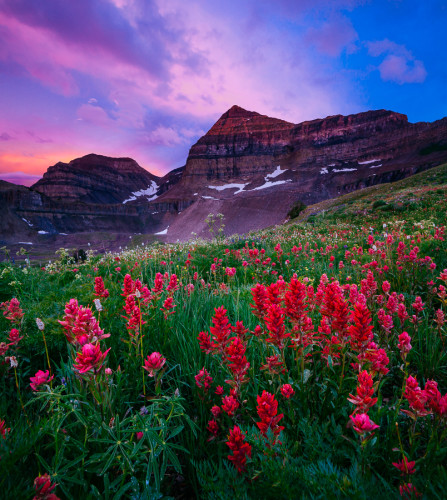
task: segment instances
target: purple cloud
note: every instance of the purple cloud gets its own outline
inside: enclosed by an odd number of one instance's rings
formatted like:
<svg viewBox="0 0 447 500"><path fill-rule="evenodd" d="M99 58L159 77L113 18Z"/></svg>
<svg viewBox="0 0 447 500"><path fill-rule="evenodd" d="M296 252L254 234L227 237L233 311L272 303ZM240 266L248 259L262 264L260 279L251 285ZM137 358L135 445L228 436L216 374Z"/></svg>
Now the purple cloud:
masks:
<svg viewBox="0 0 447 500"><path fill-rule="evenodd" d="M0 135L0 141L7 141L14 140L12 139L14 138L7 133L5 132Z"/></svg>
<svg viewBox="0 0 447 500"><path fill-rule="evenodd" d="M378 67L382 80L387 81L391 81L399 84L410 83L421 83L425 81L427 74L423 61L415 59L412 53L404 45L400 45L388 39L367 43L368 51L371 56L376 57L386 55Z"/></svg>
<svg viewBox="0 0 447 500"><path fill-rule="evenodd" d="M310 27L305 36L305 40L316 47L319 51L332 57L338 57L345 49L349 54L355 50L355 43L358 38L358 35L351 22L347 17L340 15L334 15L327 21L315 28Z"/></svg>

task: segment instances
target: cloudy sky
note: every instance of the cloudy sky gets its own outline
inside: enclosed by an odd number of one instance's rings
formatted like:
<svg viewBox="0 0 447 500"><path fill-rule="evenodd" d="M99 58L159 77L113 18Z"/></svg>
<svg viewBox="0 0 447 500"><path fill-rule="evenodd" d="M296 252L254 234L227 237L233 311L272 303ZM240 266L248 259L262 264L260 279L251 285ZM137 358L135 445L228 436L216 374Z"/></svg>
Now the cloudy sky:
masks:
<svg viewBox="0 0 447 500"><path fill-rule="evenodd" d="M408 115L410 121L434 121L447 115L447 52L446 47L447 3L443 0L54 0L0 0L0 179L27 185L36 181L50 165L93 152L110 156L131 156L142 166L159 175L184 164L190 147L232 104L296 123L335 114L350 114L372 109L391 109Z"/></svg>

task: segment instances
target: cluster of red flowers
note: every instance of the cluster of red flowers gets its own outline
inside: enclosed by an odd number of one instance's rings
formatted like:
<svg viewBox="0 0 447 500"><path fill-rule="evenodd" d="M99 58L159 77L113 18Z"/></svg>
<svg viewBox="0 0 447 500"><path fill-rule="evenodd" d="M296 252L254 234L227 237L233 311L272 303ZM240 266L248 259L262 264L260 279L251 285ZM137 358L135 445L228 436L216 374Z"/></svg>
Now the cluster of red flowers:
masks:
<svg viewBox="0 0 447 500"><path fill-rule="evenodd" d="M23 311L20 307L20 303L18 299L12 298L11 300L6 302L0 303L0 309L3 309L3 316L14 324L20 324L21 320L24 315Z"/></svg>
<svg viewBox="0 0 447 500"><path fill-rule="evenodd" d="M415 377L408 376L405 389L404 396L407 400L409 404L410 410L403 410L401 411L414 419L428 415L434 412L435 414L444 419L447 417L447 393L443 397L437 387L437 383L432 380L427 380L424 389L421 389Z"/></svg>
<svg viewBox="0 0 447 500"><path fill-rule="evenodd" d="M269 429L273 432L274 436L276 436L285 428L278 425L279 421L283 418L284 414L277 414L278 410L278 401L276 400L274 395L264 390L261 396L257 395L257 413L261 420L260 422L256 422L256 424L264 436L266 435Z"/></svg>
<svg viewBox="0 0 447 500"><path fill-rule="evenodd" d="M144 363L144 368L148 373L150 377L155 377L156 373L160 371L166 362L166 358L163 358L159 352L153 352L152 354L148 355Z"/></svg>
<svg viewBox="0 0 447 500"><path fill-rule="evenodd" d="M30 382L31 380L30 386L33 391L38 391L41 385L47 384L54 378L53 374L50 378L49 370L44 371L40 370L38 370L34 377L30 377Z"/></svg>
<svg viewBox="0 0 447 500"><path fill-rule="evenodd" d="M51 479L48 474L44 474L35 478L34 483L35 495L32 500L60 500L53 491L57 485L55 484L51 484Z"/></svg>
<svg viewBox="0 0 447 500"><path fill-rule="evenodd" d="M94 294L97 297L106 298L109 296L109 292L105 287L102 277L98 276L99 277L95 277Z"/></svg>
<svg viewBox="0 0 447 500"><path fill-rule="evenodd" d="M76 344L82 346L88 343L96 343L103 339L108 338L111 334L104 334L104 330L100 329L99 325L90 308L81 306L78 303L77 299L72 299L65 305L65 315L63 320L58 322L63 326L65 335L70 344Z"/></svg>
<svg viewBox="0 0 447 500"><path fill-rule="evenodd" d="M228 459L233 463L239 473L244 472L246 467L247 458L251 457L251 445L245 441L245 436L239 427L235 425L233 429L231 430L226 443L232 452L232 454L228 455Z"/></svg>

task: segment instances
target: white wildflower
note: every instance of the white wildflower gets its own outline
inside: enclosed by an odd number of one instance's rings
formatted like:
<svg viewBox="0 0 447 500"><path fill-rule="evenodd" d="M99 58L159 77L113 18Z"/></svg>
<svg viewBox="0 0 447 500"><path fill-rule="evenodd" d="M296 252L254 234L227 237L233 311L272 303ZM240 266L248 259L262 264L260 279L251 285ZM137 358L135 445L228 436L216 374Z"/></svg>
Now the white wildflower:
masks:
<svg viewBox="0 0 447 500"><path fill-rule="evenodd" d="M103 307L100 301L100 299L94 299L94 304L97 311L99 311L99 312L103 310Z"/></svg>
<svg viewBox="0 0 447 500"><path fill-rule="evenodd" d="M36 318L36 323L39 330L42 331L44 330L45 326L43 322L40 318Z"/></svg>

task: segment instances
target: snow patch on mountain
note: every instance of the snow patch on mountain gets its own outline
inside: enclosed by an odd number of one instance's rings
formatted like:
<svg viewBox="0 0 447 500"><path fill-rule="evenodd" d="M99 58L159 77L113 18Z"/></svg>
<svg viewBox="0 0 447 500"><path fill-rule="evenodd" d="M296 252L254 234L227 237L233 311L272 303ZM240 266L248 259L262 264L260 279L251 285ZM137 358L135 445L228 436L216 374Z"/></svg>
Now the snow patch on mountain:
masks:
<svg viewBox="0 0 447 500"><path fill-rule="evenodd" d="M357 163L360 165L364 165L377 162L382 160L380 159L372 159L372 160L358 161Z"/></svg>
<svg viewBox="0 0 447 500"><path fill-rule="evenodd" d="M125 204L130 201L133 201L137 199L137 197L145 196L147 197L147 201L151 201L157 198L158 197L156 193L159 187L156 183L155 181L151 181L151 184L145 189L137 191L132 193L132 196L122 202L124 204Z"/></svg>

